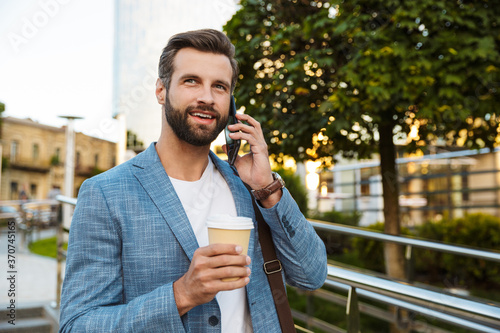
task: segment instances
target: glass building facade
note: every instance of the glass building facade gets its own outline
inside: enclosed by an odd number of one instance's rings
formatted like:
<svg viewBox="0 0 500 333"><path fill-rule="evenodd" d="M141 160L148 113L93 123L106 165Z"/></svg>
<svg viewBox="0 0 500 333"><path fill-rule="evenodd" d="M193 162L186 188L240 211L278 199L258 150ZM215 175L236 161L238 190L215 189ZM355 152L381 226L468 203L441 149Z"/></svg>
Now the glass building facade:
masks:
<svg viewBox="0 0 500 333"><path fill-rule="evenodd" d="M152 142L157 140L160 134L161 126L161 106L157 103L155 95L155 84L157 77L157 65L162 50L171 36L179 32L204 28L210 28L221 30L223 26L237 10L237 0L189 0L185 1L171 0L115 0L115 22L113 80L113 113L114 117L121 116L126 125L126 129L137 135L137 139L143 142L146 147Z"/></svg>

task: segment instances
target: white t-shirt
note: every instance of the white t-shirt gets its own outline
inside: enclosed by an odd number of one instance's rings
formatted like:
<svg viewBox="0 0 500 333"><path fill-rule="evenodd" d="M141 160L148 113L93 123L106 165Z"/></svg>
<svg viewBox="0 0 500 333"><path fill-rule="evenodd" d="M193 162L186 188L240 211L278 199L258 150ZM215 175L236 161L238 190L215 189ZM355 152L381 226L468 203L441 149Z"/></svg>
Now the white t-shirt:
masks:
<svg viewBox="0 0 500 333"><path fill-rule="evenodd" d="M209 158L209 162L202 176L199 180L193 182L180 180L169 177L172 183L188 217L200 247L208 246L208 231L206 225L207 216L218 214L228 214L233 216L237 216L236 208L234 202L231 192L225 180ZM237 290L219 292L216 296L220 309L222 318L221 323L221 331L224 333L252 333L253 331L246 296L245 288L235 289Z"/></svg>

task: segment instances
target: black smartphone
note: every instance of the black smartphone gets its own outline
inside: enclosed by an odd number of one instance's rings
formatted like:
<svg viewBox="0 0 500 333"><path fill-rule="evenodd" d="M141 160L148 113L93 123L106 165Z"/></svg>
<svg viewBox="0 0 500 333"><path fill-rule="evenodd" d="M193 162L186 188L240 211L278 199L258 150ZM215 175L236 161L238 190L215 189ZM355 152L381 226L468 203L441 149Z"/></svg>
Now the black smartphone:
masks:
<svg viewBox="0 0 500 333"><path fill-rule="evenodd" d="M225 133L226 145L227 149L228 161L231 166L234 165L241 144L240 140L234 140L229 137L230 132L227 126L225 128ZM235 124L239 122L236 118L236 106L235 101L233 96L231 94L230 106L228 120L228 125Z"/></svg>

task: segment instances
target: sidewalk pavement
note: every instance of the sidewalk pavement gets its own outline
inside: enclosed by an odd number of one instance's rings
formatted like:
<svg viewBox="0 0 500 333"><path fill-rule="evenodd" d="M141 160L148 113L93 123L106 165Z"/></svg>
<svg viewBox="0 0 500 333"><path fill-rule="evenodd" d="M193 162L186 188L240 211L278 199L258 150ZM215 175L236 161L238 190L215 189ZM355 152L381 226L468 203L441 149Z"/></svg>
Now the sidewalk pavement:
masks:
<svg viewBox="0 0 500 333"><path fill-rule="evenodd" d="M8 278L12 275L16 276L15 299L16 307L28 306L35 303L40 303L49 304L56 301L57 278L57 263L56 259L46 257L30 253L28 249L22 243L22 234L19 230L16 232L15 251L10 247L11 255L15 255L15 267L14 274L8 272L12 270L8 267L8 260L13 258L9 256L9 244L7 236L7 229L0 230L0 307L2 308L11 301L12 297L9 296L10 282ZM49 229L33 235L34 239L42 239L55 236L55 230ZM64 273L65 263L63 261L62 270L63 277Z"/></svg>

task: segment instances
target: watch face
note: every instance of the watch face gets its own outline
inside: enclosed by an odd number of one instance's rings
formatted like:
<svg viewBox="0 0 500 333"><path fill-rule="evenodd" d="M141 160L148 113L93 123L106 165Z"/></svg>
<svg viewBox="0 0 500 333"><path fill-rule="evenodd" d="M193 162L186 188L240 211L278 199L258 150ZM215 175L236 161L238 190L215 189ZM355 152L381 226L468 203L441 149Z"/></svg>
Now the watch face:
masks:
<svg viewBox="0 0 500 333"><path fill-rule="evenodd" d="M273 177L274 179L279 181L282 186L282 188L285 187L285 183L281 176L277 172L273 172Z"/></svg>

